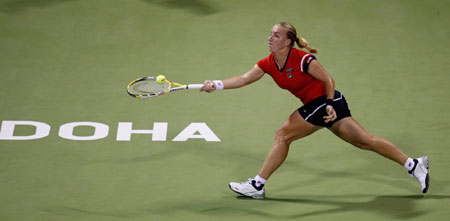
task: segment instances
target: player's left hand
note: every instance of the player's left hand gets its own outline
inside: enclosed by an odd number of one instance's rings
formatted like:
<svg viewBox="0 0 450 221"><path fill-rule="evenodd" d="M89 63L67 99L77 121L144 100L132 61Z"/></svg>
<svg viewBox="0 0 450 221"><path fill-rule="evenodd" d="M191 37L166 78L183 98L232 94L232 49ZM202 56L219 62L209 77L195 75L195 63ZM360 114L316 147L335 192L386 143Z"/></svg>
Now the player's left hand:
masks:
<svg viewBox="0 0 450 221"><path fill-rule="evenodd" d="M323 118L325 123L328 123L334 121L337 117L337 115L334 109L331 105L327 105L326 107L326 111L328 115L329 116L324 116Z"/></svg>

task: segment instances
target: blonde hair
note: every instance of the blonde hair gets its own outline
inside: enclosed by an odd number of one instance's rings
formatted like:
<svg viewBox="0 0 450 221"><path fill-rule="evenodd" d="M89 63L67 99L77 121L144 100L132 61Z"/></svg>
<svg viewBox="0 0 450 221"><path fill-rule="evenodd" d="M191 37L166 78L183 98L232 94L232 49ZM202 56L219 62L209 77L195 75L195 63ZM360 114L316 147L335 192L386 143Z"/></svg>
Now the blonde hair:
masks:
<svg viewBox="0 0 450 221"><path fill-rule="evenodd" d="M318 53L318 49L311 47L306 40L306 39L297 36L297 33L295 27L290 24L286 22L279 22L281 23L276 23L287 30L287 36L291 41L291 46L293 47L295 42L298 46L300 48L305 48L311 53Z"/></svg>

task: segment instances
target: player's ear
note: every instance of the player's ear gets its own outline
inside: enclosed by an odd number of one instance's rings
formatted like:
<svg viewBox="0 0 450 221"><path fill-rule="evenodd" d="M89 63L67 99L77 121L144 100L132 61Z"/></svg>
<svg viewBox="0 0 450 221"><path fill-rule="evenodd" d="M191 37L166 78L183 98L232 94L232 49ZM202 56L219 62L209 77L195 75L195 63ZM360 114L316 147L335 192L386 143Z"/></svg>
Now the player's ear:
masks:
<svg viewBox="0 0 450 221"><path fill-rule="evenodd" d="M285 42L285 47L287 47L291 45L292 44L292 40L288 38L287 38Z"/></svg>

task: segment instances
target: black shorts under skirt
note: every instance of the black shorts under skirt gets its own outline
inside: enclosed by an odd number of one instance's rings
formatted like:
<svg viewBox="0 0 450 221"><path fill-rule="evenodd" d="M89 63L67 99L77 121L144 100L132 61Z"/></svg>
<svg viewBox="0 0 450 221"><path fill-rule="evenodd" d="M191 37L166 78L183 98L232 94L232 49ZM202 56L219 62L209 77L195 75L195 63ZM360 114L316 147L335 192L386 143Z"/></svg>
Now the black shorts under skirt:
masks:
<svg viewBox="0 0 450 221"><path fill-rule="evenodd" d="M333 121L325 124L323 117L328 115L326 112L326 99L327 101L326 95L316 98L298 109L299 114L308 122L315 125L323 127L331 127L335 123L344 118L352 116L351 114L344 96L340 92L336 90L333 105L333 107L338 117Z"/></svg>

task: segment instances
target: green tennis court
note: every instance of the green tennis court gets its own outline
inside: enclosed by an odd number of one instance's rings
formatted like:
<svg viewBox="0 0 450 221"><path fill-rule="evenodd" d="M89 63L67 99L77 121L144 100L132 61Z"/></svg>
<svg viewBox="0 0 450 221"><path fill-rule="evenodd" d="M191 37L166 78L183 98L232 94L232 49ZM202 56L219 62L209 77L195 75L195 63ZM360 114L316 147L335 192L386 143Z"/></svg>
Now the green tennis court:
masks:
<svg viewBox="0 0 450 221"><path fill-rule="evenodd" d="M447 220L450 215L450 98L450 0L322 0L318 1L294 0L267 1L247 0L0 0L0 220ZM229 181L242 181L256 175L272 143L275 131L302 103L287 91L280 90L269 76L247 87L208 94L195 91L176 92L152 99L135 99L126 94L126 85L136 78L163 74L169 79L182 83L202 83L207 79L223 79L246 72L260 59L268 55L267 40L272 25L281 21L291 22L302 37L319 50L318 59L336 81L336 88L345 94L353 115L369 132L392 141L411 157L430 156L431 188L425 196L421 194L417 181L409 176L404 168L374 153L357 149L342 141L325 129L292 144L287 160L266 184L266 200L255 200L241 197L227 189Z"/></svg>

